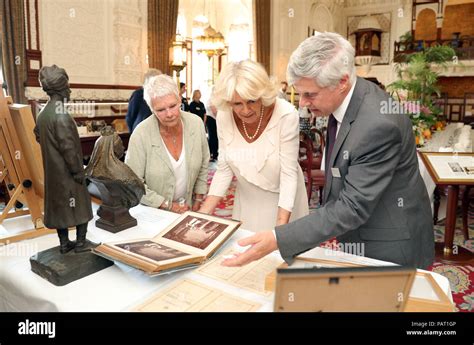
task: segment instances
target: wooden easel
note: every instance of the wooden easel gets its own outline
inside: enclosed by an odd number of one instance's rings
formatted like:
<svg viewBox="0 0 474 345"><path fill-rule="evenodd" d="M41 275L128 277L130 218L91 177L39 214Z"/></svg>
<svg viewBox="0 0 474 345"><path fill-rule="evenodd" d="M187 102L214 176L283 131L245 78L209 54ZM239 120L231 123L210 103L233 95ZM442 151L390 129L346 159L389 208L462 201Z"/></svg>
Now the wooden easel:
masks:
<svg viewBox="0 0 474 345"><path fill-rule="evenodd" d="M12 113L18 114L18 109L22 108L22 113L25 118L25 113L29 114L31 122L33 119L30 106L13 105L11 99L4 97L3 92L0 92L0 182L5 181L10 199L4 210L0 214L0 224L6 219L30 214L35 229L28 230L11 236L0 237L0 244L7 244L18 241L44 235L52 232L52 230L46 229L43 224L42 208L43 204L42 179L43 181L42 170L40 176L33 176L32 171L41 159L40 151L31 140L32 132L28 133L26 127L31 127L31 123L25 126L25 122L17 118L13 119ZM21 202L27 209L10 212L13 208L17 201Z"/></svg>

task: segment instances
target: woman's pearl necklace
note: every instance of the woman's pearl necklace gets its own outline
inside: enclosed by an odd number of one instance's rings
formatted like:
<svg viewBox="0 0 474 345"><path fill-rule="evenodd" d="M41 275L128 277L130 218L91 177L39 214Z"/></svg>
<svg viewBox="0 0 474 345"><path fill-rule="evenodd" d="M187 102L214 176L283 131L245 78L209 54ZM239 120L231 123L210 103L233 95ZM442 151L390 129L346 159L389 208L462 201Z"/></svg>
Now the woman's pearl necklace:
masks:
<svg viewBox="0 0 474 345"><path fill-rule="evenodd" d="M261 107L259 123L258 124L256 131L253 136L250 136L247 131L245 123L246 122L242 120L242 121L244 132L246 136L249 140L253 140L257 135L259 132L261 125L263 117L264 111L264 106L262 105Z"/></svg>

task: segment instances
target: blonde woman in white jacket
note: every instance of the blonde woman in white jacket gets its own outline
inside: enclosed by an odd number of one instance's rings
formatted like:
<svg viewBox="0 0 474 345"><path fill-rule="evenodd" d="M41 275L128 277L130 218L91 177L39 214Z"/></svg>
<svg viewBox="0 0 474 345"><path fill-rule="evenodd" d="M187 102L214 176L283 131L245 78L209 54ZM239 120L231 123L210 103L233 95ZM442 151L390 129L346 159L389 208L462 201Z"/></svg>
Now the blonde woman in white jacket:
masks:
<svg viewBox="0 0 474 345"><path fill-rule="evenodd" d="M277 88L261 65L249 60L229 64L224 67L214 88L212 100L218 110L217 125L219 144L219 157L216 171L207 197L199 212L212 213L228 188L235 174L237 181L233 212L233 218L242 221L242 228L256 232L266 230L302 217L308 214L308 205L303 174L298 162L299 138L299 116L297 110L287 101L277 98Z"/></svg>

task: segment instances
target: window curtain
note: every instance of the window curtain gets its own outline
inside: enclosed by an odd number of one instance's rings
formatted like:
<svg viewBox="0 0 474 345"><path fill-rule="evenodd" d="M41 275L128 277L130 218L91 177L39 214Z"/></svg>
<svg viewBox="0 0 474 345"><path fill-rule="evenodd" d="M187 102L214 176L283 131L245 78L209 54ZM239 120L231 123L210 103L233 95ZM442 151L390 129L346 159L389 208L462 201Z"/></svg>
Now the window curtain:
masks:
<svg viewBox="0 0 474 345"><path fill-rule="evenodd" d="M0 33L2 48L3 73L8 87L8 94L12 96L14 103L26 104L25 90L26 74L26 47L24 23L24 0L2 0L0 3Z"/></svg>
<svg viewBox="0 0 474 345"><path fill-rule="evenodd" d="M169 49L172 43L173 38L176 33L177 19L178 14L179 0L148 0L148 59L150 68L156 68L168 75L172 75L172 71L170 67L169 58Z"/></svg>
<svg viewBox="0 0 474 345"><path fill-rule="evenodd" d="M257 61L261 63L265 68L268 73L270 73L270 45L271 5L271 0L254 0L255 26L256 45L256 49Z"/></svg>

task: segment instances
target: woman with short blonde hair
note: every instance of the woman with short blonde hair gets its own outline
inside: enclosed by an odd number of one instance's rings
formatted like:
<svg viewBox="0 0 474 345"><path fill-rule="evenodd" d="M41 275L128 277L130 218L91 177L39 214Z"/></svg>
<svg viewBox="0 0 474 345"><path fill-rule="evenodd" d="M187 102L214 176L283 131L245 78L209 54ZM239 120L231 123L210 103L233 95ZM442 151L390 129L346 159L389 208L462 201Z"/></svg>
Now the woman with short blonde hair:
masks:
<svg viewBox="0 0 474 345"><path fill-rule="evenodd" d="M214 87L212 103L218 108L217 125L219 141L219 157L216 171L207 197L199 212L211 213L225 194L235 174L237 181L233 212L233 218L243 221L242 228L256 232L271 229L278 225L284 224L308 214L308 205L302 171L298 163L299 137L299 116L295 108L285 100L277 98L277 87L260 64L248 60L230 63L224 67Z"/></svg>
<svg viewBox="0 0 474 345"><path fill-rule="evenodd" d="M275 81L269 77L263 66L250 60L245 60L240 62L230 63L224 67L219 76L219 80L214 87L213 94L213 104L220 110L230 110L230 104L236 92L243 98L249 100L261 99L264 106L269 106L275 103L277 95L277 87Z"/></svg>
<svg viewBox="0 0 474 345"><path fill-rule="evenodd" d="M206 125L207 118L206 114L206 110L205 106L203 102L201 102L201 93L199 89L195 89L193 93L191 102L189 105L189 112L190 112L200 117L203 120L205 127Z"/></svg>

